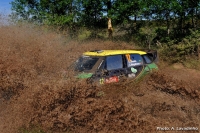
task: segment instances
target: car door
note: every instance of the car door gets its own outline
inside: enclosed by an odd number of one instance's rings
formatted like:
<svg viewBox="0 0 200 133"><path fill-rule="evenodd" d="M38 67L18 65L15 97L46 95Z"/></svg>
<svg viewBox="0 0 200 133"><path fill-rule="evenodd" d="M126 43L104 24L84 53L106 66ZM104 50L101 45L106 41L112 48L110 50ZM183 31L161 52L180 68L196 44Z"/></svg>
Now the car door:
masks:
<svg viewBox="0 0 200 133"><path fill-rule="evenodd" d="M105 83L118 82L121 76L125 76L126 74L126 70L124 62L124 56L122 55L114 55L112 56L108 56L106 57L105 68L107 75L105 79Z"/></svg>
<svg viewBox="0 0 200 133"><path fill-rule="evenodd" d="M118 82L121 76L125 75L126 73L126 69L124 63L123 55L113 55L109 56L106 56L102 63L101 62L101 66L100 66L98 71L96 75L98 76L96 76L98 79L100 84L115 82Z"/></svg>

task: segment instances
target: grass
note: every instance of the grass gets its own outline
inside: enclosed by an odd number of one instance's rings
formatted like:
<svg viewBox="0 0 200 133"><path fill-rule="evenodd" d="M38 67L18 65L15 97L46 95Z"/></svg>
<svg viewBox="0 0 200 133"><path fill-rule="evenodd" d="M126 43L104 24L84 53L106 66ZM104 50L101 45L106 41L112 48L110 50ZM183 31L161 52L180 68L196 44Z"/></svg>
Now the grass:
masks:
<svg viewBox="0 0 200 133"><path fill-rule="evenodd" d="M195 59L191 57L189 58L183 62L183 65L187 68L193 69L200 70L200 60Z"/></svg>
<svg viewBox="0 0 200 133"><path fill-rule="evenodd" d="M84 40L88 38L91 34L91 31L84 29L78 36L79 41L80 40Z"/></svg>

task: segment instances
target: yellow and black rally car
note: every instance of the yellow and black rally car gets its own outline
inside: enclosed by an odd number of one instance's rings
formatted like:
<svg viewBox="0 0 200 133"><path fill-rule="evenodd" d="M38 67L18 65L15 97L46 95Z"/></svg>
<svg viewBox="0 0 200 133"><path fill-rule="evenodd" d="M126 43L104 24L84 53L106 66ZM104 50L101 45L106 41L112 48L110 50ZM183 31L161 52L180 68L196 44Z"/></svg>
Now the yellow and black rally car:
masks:
<svg viewBox="0 0 200 133"><path fill-rule="evenodd" d="M122 76L123 76L136 79L147 74L153 70L158 68L156 64L158 60L158 56L157 51L149 50L96 50L92 51L86 52L76 61L75 66L75 70L77 73L77 77L82 79L85 78L89 79L100 84L115 82L118 82Z"/></svg>

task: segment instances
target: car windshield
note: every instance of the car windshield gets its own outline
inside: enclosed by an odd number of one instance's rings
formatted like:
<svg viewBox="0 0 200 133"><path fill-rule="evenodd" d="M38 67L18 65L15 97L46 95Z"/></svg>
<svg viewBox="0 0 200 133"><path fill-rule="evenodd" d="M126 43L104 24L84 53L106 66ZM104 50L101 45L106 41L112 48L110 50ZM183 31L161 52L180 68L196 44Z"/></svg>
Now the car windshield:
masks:
<svg viewBox="0 0 200 133"><path fill-rule="evenodd" d="M77 71L81 72L87 70L85 71L90 70L91 70L98 60L99 58L98 57L86 56L82 56L76 61L75 66L75 71Z"/></svg>

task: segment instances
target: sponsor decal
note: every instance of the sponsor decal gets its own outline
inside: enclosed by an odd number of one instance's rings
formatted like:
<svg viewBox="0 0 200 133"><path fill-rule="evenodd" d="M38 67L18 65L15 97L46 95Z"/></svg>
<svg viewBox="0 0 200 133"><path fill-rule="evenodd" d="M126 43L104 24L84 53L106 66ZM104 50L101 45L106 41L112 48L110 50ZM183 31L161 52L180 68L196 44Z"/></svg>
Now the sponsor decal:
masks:
<svg viewBox="0 0 200 133"><path fill-rule="evenodd" d="M129 74L128 75L129 78L134 78L136 75L133 73Z"/></svg>
<svg viewBox="0 0 200 133"><path fill-rule="evenodd" d="M134 62L130 62L129 61L128 66L137 66L142 64L140 63Z"/></svg>
<svg viewBox="0 0 200 133"><path fill-rule="evenodd" d="M133 74L137 73L137 69L136 69L132 67L131 68L131 72L135 73Z"/></svg>
<svg viewBox="0 0 200 133"><path fill-rule="evenodd" d="M116 76L112 77L111 77L105 80L105 84L106 83L118 82L119 80L120 79Z"/></svg>
<svg viewBox="0 0 200 133"><path fill-rule="evenodd" d="M130 54L126 54L126 58L128 62L128 67L133 66L137 66L142 64L141 60L139 60L139 62L136 60L132 60Z"/></svg>

